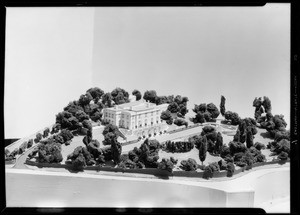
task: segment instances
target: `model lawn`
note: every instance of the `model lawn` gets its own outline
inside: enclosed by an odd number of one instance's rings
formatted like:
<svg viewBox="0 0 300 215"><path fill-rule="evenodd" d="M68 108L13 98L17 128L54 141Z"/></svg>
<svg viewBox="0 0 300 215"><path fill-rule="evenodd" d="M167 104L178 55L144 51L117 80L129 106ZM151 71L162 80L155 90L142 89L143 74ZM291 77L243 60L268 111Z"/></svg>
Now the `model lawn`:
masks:
<svg viewBox="0 0 300 215"><path fill-rule="evenodd" d="M203 165L199 158L199 150L194 146L190 151L186 152L170 152L160 149L158 153L159 157L158 162L162 161L163 158L168 159L171 157L178 161L172 170L183 171L180 167L181 161L186 160L190 158L194 159L198 165ZM65 164L67 160L68 155L72 153L76 147L80 146L84 147L85 145L83 141L84 136L78 135L74 136L69 145L62 144L61 151L63 159L60 163ZM200 134L204 125L198 127L198 132L191 135L185 136L183 131L179 134L183 136L180 138L170 138L171 135L167 133L163 134L158 134L154 137L146 137L151 140L156 139L162 144L167 140L175 141L187 141L188 137ZM237 131L235 126L222 125L222 124L216 128L216 130L222 132L223 142L224 145L228 145L229 142L233 140L233 135ZM267 134L266 129L257 128L257 134L255 135L254 142L258 142L263 143L266 147L269 141L270 143L272 140ZM102 133L105 126L98 126L93 129L93 139L98 140L100 144L99 148L108 147L103 145L104 137ZM217 162L224 159L217 155L212 155L211 153L207 152L205 161L202 163L206 166L212 163ZM135 147L139 148L146 138L144 138L139 141L135 143L123 146L122 149L122 155L126 154ZM277 157L275 156L271 156L271 150L266 148L261 150L261 153L266 156L266 161L270 161ZM178 130L182 128L182 126L173 125L169 127L168 131ZM104 166L118 167L111 161L106 161L103 165ZM126 136L128 140L138 138L132 135L133 136ZM118 141L125 143L126 141L119 137ZM197 172L204 171L198 167ZM235 165L235 169L239 169L240 167ZM37 159L33 158L31 160L35 161ZM189 129L185 130L188 131Z"/></svg>

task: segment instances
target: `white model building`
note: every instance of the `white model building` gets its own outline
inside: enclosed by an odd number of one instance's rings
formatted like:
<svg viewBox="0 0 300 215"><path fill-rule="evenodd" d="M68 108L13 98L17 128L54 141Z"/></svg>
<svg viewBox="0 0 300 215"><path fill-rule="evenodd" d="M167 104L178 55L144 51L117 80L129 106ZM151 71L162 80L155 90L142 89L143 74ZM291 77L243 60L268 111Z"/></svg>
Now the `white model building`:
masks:
<svg viewBox="0 0 300 215"><path fill-rule="evenodd" d="M103 119L114 125L118 126L119 128L126 129L128 134L135 134L139 136L157 133L166 129L167 127L166 123L160 119L161 112L166 110L169 104L165 104L157 105L153 103L146 102L145 100L141 99L141 100L123 104L115 106L111 108L107 108L103 109Z"/></svg>

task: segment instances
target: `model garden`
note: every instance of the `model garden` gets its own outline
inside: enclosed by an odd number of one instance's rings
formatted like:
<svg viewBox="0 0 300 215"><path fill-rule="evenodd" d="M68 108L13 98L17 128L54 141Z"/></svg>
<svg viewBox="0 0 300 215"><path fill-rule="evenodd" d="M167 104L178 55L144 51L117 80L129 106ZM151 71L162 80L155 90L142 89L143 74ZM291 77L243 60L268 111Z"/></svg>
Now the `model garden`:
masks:
<svg viewBox="0 0 300 215"><path fill-rule="evenodd" d="M130 102L129 94L125 89L117 88L107 93L96 87L88 90L75 101L70 102L62 111L56 115L56 123L50 128L46 128L11 151L5 149L5 158L6 162L17 161L19 157L26 156L26 164L48 167L52 165L65 166L75 171L83 171L88 167L109 167L113 169L132 169L137 170L154 169L171 175L175 172L195 172L202 173L203 178L211 178L217 173L224 172L229 177L239 170L249 169L253 167L274 162L283 163L289 160L290 152L290 134L285 121L283 115L272 115L271 100L267 96L255 98L253 102L254 118L241 118L237 112L226 110L225 106L226 98L221 96L219 107L212 103L202 103L193 107L194 117L190 118L186 117L188 97L182 96L158 96L155 90L146 91L143 95L138 89L131 92L137 101L141 99L158 105L168 103L168 109L162 112L160 117L170 128L156 133L149 133L148 135L128 137L116 126L103 119L103 109ZM193 129L199 129L198 132L186 132Z"/></svg>

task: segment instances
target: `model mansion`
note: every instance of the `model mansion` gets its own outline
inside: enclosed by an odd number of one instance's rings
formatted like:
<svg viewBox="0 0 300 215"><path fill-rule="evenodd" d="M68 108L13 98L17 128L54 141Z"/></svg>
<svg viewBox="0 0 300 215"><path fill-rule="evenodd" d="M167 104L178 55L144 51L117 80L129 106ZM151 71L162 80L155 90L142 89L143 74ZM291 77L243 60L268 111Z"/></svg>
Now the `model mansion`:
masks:
<svg viewBox="0 0 300 215"><path fill-rule="evenodd" d="M167 110L168 104L157 105L153 103L146 102L145 100L141 99L141 100L123 104L119 105L109 108L105 108L103 111L103 116L105 120L112 124L117 126L123 130L125 129L127 134L135 134L139 136L157 133L167 128L166 123L160 119L161 112Z"/></svg>

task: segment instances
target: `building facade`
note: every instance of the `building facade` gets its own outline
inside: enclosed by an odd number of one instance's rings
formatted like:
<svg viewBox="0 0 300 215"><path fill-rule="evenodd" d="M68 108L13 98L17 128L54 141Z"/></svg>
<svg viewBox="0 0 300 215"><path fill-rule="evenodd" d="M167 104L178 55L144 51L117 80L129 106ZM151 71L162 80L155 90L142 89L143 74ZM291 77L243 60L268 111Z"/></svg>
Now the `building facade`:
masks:
<svg viewBox="0 0 300 215"><path fill-rule="evenodd" d="M106 120L110 123L117 126L122 129L125 129L127 134L135 134L139 136L157 133L166 129L167 129L167 125L164 121L160 119L161 112L166 110L169 104L165 104L157 105L156 104L147 102L143 100L138 100L140 101L136 101L115 106L111 108L107 108L103 109L103 119Z"/></svg>

